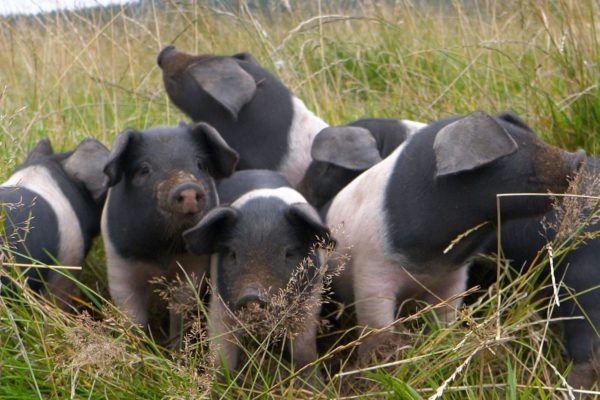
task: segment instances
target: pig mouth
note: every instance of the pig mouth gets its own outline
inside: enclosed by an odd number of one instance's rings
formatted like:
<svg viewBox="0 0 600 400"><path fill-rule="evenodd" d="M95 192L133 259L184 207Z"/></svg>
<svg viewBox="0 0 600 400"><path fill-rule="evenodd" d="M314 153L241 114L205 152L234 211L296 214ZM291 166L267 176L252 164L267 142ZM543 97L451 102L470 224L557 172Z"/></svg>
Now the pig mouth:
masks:
<svg viewBox="0 0 600 400"><path fill-rule="evenodd" d="M161 182L156 186L155 195L158 205L158 209L165 221L165 225L171 233L180 234L185 230L190 228L197 224L206 212L208 210L216 205L216 195L213 188L204 181L196 178L193 174L183 171L174 171L168 175L166 179Z"/></svg>

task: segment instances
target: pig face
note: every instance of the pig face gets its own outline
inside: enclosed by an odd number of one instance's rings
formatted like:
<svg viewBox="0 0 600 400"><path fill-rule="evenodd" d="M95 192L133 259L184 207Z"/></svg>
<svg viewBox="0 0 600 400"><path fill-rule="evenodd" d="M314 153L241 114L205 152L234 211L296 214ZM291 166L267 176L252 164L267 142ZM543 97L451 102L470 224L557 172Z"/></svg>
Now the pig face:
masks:
<svg viewBox="0 0 600 400"><path fill-rule="evenodd" d="M436 163L435 183L440 189L447 188L459 193L463 189L470 188L481 193L472 195L474 199L481 198L481 207L473 206L477 211L485 213L483 204L492 204L493 197L498 193L531 193L564 192L568 186L568 178L574 176L581 166L586 157L584 152L569 153L541 141L525 123L513 114L505 113L494 118L482 113L475 113L448 125L439 130L433 143L433 149ZM523 197L504 198L501 203L501 210L506 217L515 218L543 213L550 208L549 197Z"/></svg>
<svg viewBox="0 0 600 400"><path fill-rule="evenodd" d="M167 46L158 55L157 62L163 73L164 86L172 102L193 120L207 122L216 128L223 136L229 145L240 154L238 169L267 169L280 172L294 187L299 182L310 161L310 146L315 135L328 125L308 110L302 101L292 95L289 89L272 74L262 67L247 52L230 56L214 55L192 55L176 50L174 46Z"/></svg>
<svg viewBox="0 0 600 400"><path fill-rule="evenodd" d="M189 249L196 254L214 253L213 262L216 268L216 275L212 279L221 298L232 311L239 310L251 304L261 306L268 300L268 296L285 287L305 258L311 256L314 245L319 237L324 238L329 232L314 209L306 203L290 204L278 197L259 197L250 200L242 198L228 207L220 207L213 210L194 228L185 232L184 237ZM306 267L312 269L308 271L307 282L312 280L316 263L312 263ZM271 191L277 193L283 189L276 189Z"/></svg>
<svg viewBox="0 0 600 400"><path fill-rule="evenodd" d="M156 257L160 254L182 251L181 232L197 223L205 212L218 204L213 178L228 177L234 170L237 160L237 153L226 144L215 129L202 122L192 126L164 127L153 128L143 132L126 131L118 136L115 140L111 154L104 170L109 179L111 188L107 209L107 223L113 243L122 256L135 256L143 259Z"/></svg>

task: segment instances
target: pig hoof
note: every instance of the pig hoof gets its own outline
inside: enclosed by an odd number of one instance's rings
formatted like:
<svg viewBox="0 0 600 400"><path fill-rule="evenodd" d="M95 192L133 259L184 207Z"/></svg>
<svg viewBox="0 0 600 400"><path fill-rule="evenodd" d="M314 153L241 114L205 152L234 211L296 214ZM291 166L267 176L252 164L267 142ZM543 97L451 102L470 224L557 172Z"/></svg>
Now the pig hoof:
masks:
<svg viewBox="0 0 600 400"><path fill-rule="evenodd" d="M387 332L371 337L366 340L359 346L358 355L358 365L369 365L375 363L383 363L402 358L403 352L411 346L406 335L393 332Z"/></svg>
<svg viewBox="0 0 600 400"><path fill-rule="evenodd" d="M594 367L594 362L586 362L584 363L580 363L574 364L567 377L567 381L573 388L578 389L582 388L585 389L591 389L594 385L598 385L600 382L600 377L597 371Z"/></svg>

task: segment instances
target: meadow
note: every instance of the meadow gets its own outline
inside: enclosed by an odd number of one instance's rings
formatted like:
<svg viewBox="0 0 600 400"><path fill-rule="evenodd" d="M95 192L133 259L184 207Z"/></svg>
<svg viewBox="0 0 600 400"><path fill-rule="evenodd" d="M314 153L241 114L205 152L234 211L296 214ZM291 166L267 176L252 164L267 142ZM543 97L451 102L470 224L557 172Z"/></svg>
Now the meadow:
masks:
<svg viewBox="0 0 600 400"><path fill-rule="evenodd" d="M246 50L275 74L322 119L333 125L368 116L402 118L426 122L450 115L482 110L492 113L510 109L523 117L543 140L569 150L582 149L595 155L600 145L600 47L598 41L600 6L595 0L425 1L292 2L291 11L284 12L275 7L262 11L242 1L233 6L215 3L163 1L130 8L116 7L24 17L0 17L0 178L6 179L39 138L48 136L56 150L67 150L89 135L109 145L123 129L175 124L184 117L166 97L155 55L168 42L187 52L229 54ZM257 338L244 351L253 354L238 373L217 379L201 322L205 311L201 306L180 351L171 351L152 338L127 326L127 321L109 304L102 246L99 238L86 262L80 284L83 291L79 314L67 314L25 288L12 298L0 298L0 399L65 398L138 398L193 399L211 395L217 398L411 398L484 399L571 398L577 393L564 380L570 366L561 344L558 322L548 315L553 302L540 296L539 276L547 259L546 252L521 276L509 268L504 260L492 258L501 280L460 312L457 321L444 328L431 321L425 310L408 317L410 344L397 359L365 369L354 365L351 354L358 336L337 341L335 329L323 329L328 344L316 366L323 368L324 382L299 383L301 376L291 369L280 352L265 350L271 342ZM568 250L556 245L555 255Z"/></svg>

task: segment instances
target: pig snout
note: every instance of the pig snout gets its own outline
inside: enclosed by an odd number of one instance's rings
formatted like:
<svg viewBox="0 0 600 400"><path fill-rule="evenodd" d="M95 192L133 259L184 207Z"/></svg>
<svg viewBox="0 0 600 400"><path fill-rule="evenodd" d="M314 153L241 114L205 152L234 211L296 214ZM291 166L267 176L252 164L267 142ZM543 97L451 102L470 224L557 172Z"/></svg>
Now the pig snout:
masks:
<svg viewBox="0 0 600 400"><path fill-rule="evenodd" d="M245 308L251 310L259 309L264 307L266 303L264 296L265 290L259 285L247 285L241 292L235 304L235 309L238 310Z"/></svg>
<svg viewBox="0 0 600 400"><path fill-rule="evenodd" d="M205 208L207 195L204 189L200 185L193 182L186 182L175 187L170 194L169 198L170 208L177 213L189 215L199 213Z"/></svg>
<svg viewBox="0 0 600 400"><path fill-rule="evenodd" d="M555 193L560 193L566 191L569 185L569 179L572 179L581 169L585 163L586 155L584 151L571 152L567 152L551 146L544 145L537 153L535 159L535 174L538 181L548 190Z"/></svg>

